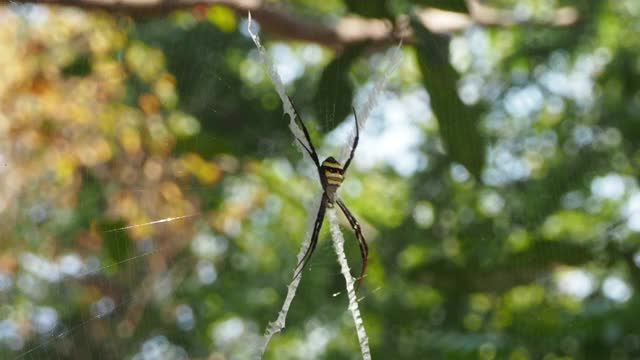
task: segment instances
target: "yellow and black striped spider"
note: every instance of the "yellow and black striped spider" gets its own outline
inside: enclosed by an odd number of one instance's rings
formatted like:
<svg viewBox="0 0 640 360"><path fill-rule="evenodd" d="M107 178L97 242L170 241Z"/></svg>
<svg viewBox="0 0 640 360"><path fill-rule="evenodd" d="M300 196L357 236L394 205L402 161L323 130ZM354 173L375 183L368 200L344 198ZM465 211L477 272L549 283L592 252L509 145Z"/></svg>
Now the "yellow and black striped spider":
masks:
<svg viewBox="0 0 640 360"><path fill-rule="evenodd" d="M368 247L360 226L357 220L337 194L338 189L342 183L345 174L353 158L359 139L359 130L357 116L353 109L356 126L356 132L353 144L348 159L343 167L334 157L329 157L320 164L318 157L307 129L298 112L290 98L288 99L292 105L296 118L302 129L307 142L309 146L308 147L298 138L296 138L302 147L307 151L314 163L318 171L319 177L323 190L321 202L318 211L309 246L300 262L296 266L297 272L294 278L298 276L306 265L314 251L317 244L325 213L327 207L332 208L336 202L346 217L355 234L356 238L358 242L362 258L362 266L360 275L357 279L356 291L359 288L366 270L368 255Z"/></svg>

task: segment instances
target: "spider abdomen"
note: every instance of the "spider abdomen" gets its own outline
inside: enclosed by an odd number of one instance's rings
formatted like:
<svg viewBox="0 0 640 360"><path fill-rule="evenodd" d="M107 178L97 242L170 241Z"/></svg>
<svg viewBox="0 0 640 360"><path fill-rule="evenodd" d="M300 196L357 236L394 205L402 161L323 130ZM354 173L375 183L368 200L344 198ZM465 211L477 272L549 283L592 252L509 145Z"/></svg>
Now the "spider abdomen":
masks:
<svg viewBox="0 0 640 360"><path fill-rule="evenodd" d="M327 181L328 185L340 186L343 180L343 175L338 173L333 173L329 171L326 171L325 174Z"/></svg>
<svg viewBox="0 0 640 360"><path fill-rule="evenodd" d="M344 169L342 165L336 160L332 157L329 157L325 160L324 160L321 166L321 176L325 193L327 194L329 201L329 206L332 206L336 199L336 194L337 190L342 183L344 178Z"/></svg>

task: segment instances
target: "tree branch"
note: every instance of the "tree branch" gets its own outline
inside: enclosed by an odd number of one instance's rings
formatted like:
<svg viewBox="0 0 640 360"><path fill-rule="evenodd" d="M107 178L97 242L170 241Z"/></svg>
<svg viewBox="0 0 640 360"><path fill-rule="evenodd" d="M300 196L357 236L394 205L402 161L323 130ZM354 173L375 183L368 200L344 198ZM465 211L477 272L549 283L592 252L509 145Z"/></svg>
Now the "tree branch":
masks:
<svg viewBox="0 0 640 360"><path fill-rule="evenodd" d="M395 43L402 39L409 42L412 35L408 28L408 22L406 17L399 19L395 27L389 20L365 18L354 16L345 16L334 26L330 26L303 18L282 7L266 4L261 0L27 0L22 3L70 6L93 10L103 10L108 12L133 16L154 16L163 15L175 10L192 8L200 6L223 5L233 10L240 16L245 16L250 11L268 34L287 39L310 42L337 49L356 43L366 41L377 43ZM444 33L460 31L474 25L508 26L531 21L519 19L517 15L510 11L491 8L481 4L478 0L469 0L470 15L431 8L422 9L417 13L418 17L429 30L436 33ZM543 24L555 26L567 26L575 23L579 17L577 11L571 7L558 8ZM16 3L8 0L0 0L0 3Z"/></svg>

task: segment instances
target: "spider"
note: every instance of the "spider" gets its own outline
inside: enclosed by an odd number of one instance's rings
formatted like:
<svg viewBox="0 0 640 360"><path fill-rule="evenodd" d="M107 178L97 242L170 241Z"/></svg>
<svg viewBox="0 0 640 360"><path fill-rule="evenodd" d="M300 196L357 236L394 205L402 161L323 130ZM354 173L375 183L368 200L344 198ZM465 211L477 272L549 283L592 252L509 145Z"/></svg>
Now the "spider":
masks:
<svg viewBox="0 0 640 360"><path fill-rule="evenodd" d="M368 255L368 247L360 226L356 218L349 210L337 193L338 189L342 183L346 172L353 158L359 139L359 130L357 116L354 108L353 110L356 127L356 133L349 157L343 167L335 158L330 156L320 163L308 131L298 112L290 98L288 99L292 105L296 119L298 119L309 147L307 147L299 138L295 138L310 156L316 166L323 191L321 202L316 218L309 246L306 251L303 257L296 266L297 271L294 278L300 274L308 262L316 247L320 230L324 219L326 208L333 208L336 203L347 219L354 232L359 245L362 261L362 266L360 275L357 279L356 291L360 286L366 270Z"/></svg>

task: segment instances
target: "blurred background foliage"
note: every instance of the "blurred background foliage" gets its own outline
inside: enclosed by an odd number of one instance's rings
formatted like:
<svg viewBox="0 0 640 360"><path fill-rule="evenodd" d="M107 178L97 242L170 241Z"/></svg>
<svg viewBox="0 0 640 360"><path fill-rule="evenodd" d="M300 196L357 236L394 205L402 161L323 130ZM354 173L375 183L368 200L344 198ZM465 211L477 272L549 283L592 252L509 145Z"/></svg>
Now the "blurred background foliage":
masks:
<svg viewBox="0 0 640 360"><path fill-rule="evenodd" d="M322 156L337 151L352 125L351 106L359 106L385 68L385 53L402 38L404 59L372 115L341 193L362 223L371 248L368 272L358 296L375 359L631 359L640 357L640 252L640 195L637 178L640 159L640 2L634 0L340 1L296 1L267 4L301 22L330 26L355 18L361 24L394 24L387 36L352 42L298 41L295 27L277 31L264 25L261 35ZM305 229L306 205L320 189L311 166L296 152L280 102L247 34L245 14L232 5L190 6L145 16L119 8L87 9L80 0L73 7L3 3L0 14L0 359L244 359L281 306ZM325 229L292 306L285 331L273 338L266 359L358 359L360 355L339 269ZM359 251L343 218L351 267L360 268Z"/></svg>

